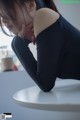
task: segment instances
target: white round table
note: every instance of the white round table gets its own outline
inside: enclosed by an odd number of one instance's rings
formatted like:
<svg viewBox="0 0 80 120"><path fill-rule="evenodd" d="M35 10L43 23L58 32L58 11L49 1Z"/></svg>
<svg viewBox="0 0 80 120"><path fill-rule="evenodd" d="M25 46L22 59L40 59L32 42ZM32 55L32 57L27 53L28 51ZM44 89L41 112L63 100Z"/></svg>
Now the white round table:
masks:
<svg viewBox="0 0 80 120"><path fill-rule="evenodd" d="M13 98L17 104L18 104L25 107L37 109L43 110L56 111L67 111L76 112L80 112L80 81L76 80L72 80L68 79L66 80L60 80L56 81L55 87L51 90L53 91L48 92L44 92L39 89L39 87L35 86L21 90L14 94L13 97Z"/></svg>

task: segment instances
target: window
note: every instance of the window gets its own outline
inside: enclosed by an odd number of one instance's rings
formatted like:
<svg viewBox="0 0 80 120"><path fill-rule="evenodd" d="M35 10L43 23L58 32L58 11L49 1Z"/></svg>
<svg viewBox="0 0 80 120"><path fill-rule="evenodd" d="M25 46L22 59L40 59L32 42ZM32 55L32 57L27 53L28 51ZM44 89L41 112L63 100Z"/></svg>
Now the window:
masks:
<svg viewBox="0 0 80 120"><path fill-rule="evenodd" d="M8 50L8 55L13 58L14 65L15 64L18 68L18 70L24 70L21 64L13 51L11 47L11 44L13 37L10 37L6 35L5 35L2 31L0 27L0 64L1 62L1 58L6 57L6 55ZM29 47L31 51L34 56L35 59L37 59L36 45L32 45L34 44L33 43L29 44ZM1 70L1 64L0 66L0 72Z"/></svg>
<svg viewBox="0 0 80 120"><path fill-rule="evenodd" d="M18 70L23 70L23 68L16 56L11 47L11 44L13 37L10 37L6 35L2 32L1 27L0 30L0 65L1 63L1 58L6 57L7 53L8 50L8 56L12 57L13 59L14 64L18 67ZM0 72L1 70L1 64L0 66Z"/></svg>

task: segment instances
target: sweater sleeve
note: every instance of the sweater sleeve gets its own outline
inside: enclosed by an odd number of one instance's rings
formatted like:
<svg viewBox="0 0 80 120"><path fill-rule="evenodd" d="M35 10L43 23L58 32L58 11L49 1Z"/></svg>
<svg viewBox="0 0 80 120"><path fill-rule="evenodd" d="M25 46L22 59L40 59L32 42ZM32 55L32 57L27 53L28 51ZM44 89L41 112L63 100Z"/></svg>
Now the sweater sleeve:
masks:
<svg viewBox="0 0 80 120"><path fill-rule="evenodd" d="M28 46L29 42L28 40L24 39L24 40L18 36L17 36L13 38L12 43L11 45L13 50L21 63L26 71L27 71L31 78L35 80L36 78L36 73L37 65L37 61L35 59Z"/></svg>
<svg viewBox="0 0 80 120"><path fill-rule="evenodd" d="M42 82L42 85L44 85L47 91L48 90L49 90L53 88L55 84L56 78L58 77L59 67L64 53L63 49L64 51L64 43L65 45L64 35L63 26L61 22L59 21L61 20L58 20L46 29L44 30L40 33L38 35L36 39L37 49L37 74L38 80Z"/></svg>
<svg viewBox="0 0 80 120"><path fill-rule="evenodd" d="M18 57L25 69L31 77L36 83L40 88L42 90L46 92L50 91L54 86L55 84L56 76L57 78L58 67L60 56L62 50L63 44L64 43L63 40L62 29L60 24L58 20L57 22L52 25L43 31L38 35L36 39L37 49L37 62L34 58L31 52L28 47L28 43L26 46L26 42L17 37L14 38L12 43L12 47L14 51Z"/></svg>

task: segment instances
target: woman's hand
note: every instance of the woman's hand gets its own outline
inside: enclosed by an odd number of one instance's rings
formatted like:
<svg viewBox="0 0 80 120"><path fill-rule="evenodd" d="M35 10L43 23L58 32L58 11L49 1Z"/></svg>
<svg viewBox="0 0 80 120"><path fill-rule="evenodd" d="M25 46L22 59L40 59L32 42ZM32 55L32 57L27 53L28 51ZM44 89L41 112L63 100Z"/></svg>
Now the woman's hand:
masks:
<svg viewBox="0 0 80 120"><path fill-rule="evenodd" d="M27 39L34 43L35 40L33 27L32 23L28 24L27 27L24 23L22 26L22 29L21 30L18 34L19 37Z"/></svg>

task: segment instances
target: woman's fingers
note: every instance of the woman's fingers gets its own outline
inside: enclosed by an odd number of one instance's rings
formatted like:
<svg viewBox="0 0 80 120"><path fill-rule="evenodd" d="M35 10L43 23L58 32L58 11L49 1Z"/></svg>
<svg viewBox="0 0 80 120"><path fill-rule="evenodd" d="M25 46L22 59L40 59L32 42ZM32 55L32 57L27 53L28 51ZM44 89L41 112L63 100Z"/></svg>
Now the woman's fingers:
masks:
<svg viewBox="0 0 80 120"><path fill-rule="evenodd" d="M31 42L32 40L33 35L34 37L34 32L32 23L31 23L27 25L23 24L22 27L21 31L18 33L18 37L19 36L22 38L26 38L30 40Z"/></svg>

